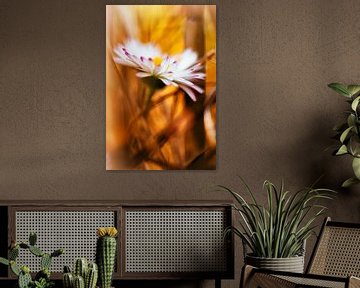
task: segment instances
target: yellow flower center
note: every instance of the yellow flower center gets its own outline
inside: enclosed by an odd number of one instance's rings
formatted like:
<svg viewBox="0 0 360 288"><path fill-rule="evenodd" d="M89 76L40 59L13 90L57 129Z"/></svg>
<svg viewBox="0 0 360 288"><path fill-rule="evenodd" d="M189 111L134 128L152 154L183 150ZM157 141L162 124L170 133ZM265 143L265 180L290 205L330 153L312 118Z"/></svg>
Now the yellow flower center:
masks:
<svg viewBox="0 0 360 288"><path fill-rule="evenodd" d="M163 60L162 57L158 56L154 57L153 61L156 66L160 66Z"/></svg>

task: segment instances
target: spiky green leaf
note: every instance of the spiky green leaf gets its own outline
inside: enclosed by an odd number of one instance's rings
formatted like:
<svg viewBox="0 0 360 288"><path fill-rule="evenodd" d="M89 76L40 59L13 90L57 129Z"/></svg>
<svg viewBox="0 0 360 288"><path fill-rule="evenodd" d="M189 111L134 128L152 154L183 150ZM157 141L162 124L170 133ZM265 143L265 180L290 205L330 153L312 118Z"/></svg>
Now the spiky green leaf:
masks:
<svg viewBox="0 0 360 288"><path fill-rule="evenodd" d="M241 196L230 189L223 188L233 195L238 203L234 208L240 215L242 220L240 224L241 229L234 227L227 229L226 233L231 232L240 237L256 256L261 257L288 257L300 255L304 241L312 234L314 227L310 224L323 213L324 207L315 203L319 200L332 198L329 196L333 191L325 189L306 188L293 193L284 190L283 183L280 189L270 182L265 180L264 185L268 200L266 206L259 205L256 201L248 202ZM307 217L312 209L316 215L313 217Z"/></svg>

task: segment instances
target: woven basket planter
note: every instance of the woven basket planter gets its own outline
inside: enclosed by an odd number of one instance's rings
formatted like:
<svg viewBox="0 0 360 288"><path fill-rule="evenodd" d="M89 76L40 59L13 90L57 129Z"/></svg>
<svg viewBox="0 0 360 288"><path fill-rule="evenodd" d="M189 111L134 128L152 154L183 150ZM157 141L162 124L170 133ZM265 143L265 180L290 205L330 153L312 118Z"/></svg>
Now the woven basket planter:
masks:
<svg viewBox="0 0 360 288"><path fill-rule="evenodd" d="M255 257L250 255L246 255L245 259L245 263L252 266L259 268L272 270L277 271L295 272L299 273L303 273L304 271L304 256L298 256L286 258L269 258Z"/></svg>

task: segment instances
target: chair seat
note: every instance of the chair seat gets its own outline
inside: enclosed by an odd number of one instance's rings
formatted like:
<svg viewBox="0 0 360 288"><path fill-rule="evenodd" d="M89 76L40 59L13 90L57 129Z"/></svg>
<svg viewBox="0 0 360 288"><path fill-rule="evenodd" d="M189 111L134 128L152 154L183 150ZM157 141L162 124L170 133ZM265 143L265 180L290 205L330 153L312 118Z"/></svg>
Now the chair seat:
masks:
<svg viewBox="0 0 360 288"><path fill-rule="evenodd" d="M307 269L305 274L286 272L278 272L270 270L260 269L247 265L243 268L242 280L240 284L242 288L253 288L294 287L314 287L337 288L351 288L360 287L360 251L359 247L360 239L360 223L355 223L333 222L330 218L326 218L322 227Z"/></svg>
<svg viewBox="0 0 360 288"><path fill-rule="evenodd" d="M303 274L288 272L273 271L269 270L256 268L248 265L247 264L244 268L243 272L246 279L244 279L243 287L254 288L270 288L274 287L291 288L316 287L329 288L339 288L356 287L360 287L360 279L356 277L339 277L329 276L310 274ZM348 286L350 282L352 285Z"/></svg>
<svg viewBox="0 0 360 288"><path fill-rule="evenodd" d="M347 279L345 278L339 280L333 279L320 279L315 277L311 278L307 277L310 276L306 274L304 278L296 276L284 276L278 275L277 277L293 283L296 284L296 287L302 287L304 286L309 287L307 286L316 287L339 288L345 288Z"/></svg>

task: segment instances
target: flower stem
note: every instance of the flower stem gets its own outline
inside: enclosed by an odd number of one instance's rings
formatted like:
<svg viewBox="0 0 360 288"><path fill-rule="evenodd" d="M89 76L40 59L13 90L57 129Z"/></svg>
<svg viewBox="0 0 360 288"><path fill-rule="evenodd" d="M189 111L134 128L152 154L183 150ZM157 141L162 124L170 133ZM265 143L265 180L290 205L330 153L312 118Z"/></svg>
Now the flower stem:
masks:
<svg viewBox="0 0 360 288"><path fill-rule="evenodd" d="M151 101L151 99L155 91L155 89L150 86L147 86L146 91L145 101L144 106L144 115L147 116L147 114L148 114Z"/></svg>

